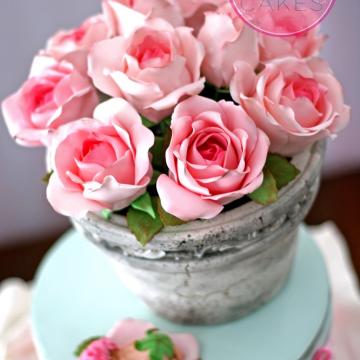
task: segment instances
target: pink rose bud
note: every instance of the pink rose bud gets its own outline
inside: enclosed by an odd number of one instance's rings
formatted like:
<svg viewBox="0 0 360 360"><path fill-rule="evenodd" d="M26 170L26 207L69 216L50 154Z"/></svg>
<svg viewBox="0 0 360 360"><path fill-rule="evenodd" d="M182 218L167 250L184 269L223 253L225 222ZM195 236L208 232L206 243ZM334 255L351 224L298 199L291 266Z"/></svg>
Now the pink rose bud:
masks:
<svg viewBox="0 0 360 360"><path fill-rule="evenodd" d="M313 360L332 360L333 358L331 350L327 348L320 348L315 354L313 358Z"/></svg>
<svg viewBox="0 0 360 360"><path fill-rule="evenodd" d="M113 360L113 358L112 353L116 351L117 351L118 347L117 346L114 342L107 338L102 338L91 343L82 353L80 357L80 360Z"/></svg>

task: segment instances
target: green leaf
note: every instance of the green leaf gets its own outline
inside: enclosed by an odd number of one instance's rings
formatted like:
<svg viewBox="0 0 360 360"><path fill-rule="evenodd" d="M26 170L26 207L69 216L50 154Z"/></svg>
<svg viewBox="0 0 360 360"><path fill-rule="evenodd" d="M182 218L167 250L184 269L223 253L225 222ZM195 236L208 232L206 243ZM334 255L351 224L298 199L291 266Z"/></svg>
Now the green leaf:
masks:
<svg viewBox="0 0 360 360"><path fill-rule="evenodd" d="M50 179L50 178L54 172L53 170L47 173L47 174L43 176L42 181L43 183L48 184Z"/></svg>
<svg viewBox="0 0 360 360"><path fill-rule="evenodd" d="M275 179L269 170L265 168L264 173L264 179L262 184L259 188L249 195L250 198L254 201L258 203L263 205L267 205L271 204L277 200L278 196L278 190L277 188Z"/></svg>
<svg viewBox="0 0 360 360"><path fill-rule="evenodd" d="M186 222L170 214L164 210L161 204L161 202L159 197L156 198L157 205L157 209L161 220L165 227L166 226L175 226L185 224Z"/></svg>
<svg viewBox="0 0 360 360"><path fill-rule="evenodd" d="M156 126L156 123L151 122L150 120L145 117L141 115L142 122L144 126L148 128L152 128L152 127Z"/></svg>
<svg viewBox="0 0 360 360"><path fill-rule="evenodd" d="M81 356L82 352L88 348L93 342L100 339L102 337L93 337L86 340L85 340L79 345L78 346L74 352L74 356L79 357Z"/></svg>
<svg viewBox="0 0 360 360"><path fill-rule="evenodd" d="M155 210L156 217L154 218L148 214L142 211L134 209L133 207L129 207L127 214L127 222L129 228L136 237L139 242L144 246L151 241L154 236L162 230L163 224L161 220L157 211ZM156 209L156 203L152 198L153 209Z"/></svg>
<svg viewBox="0 0 360 360"><path fill-rule="evenodd" d="M112 219L111 218L113 213L111 210L107 209L103 209L101 212L101 216L106 220L108 221Z"/></svg>
<svg viewBox="0 0 360 360"><path fill-rule="evenodd" d="M172 119L170 118L172 117L168 117L164 119L163 122L169 127L170 127Z"/></svg>
<svg viewBox="0 0 360 360"><path fill-rule="evenodd" d="M152 186L156 185L156 183L158 179L161 174L161 172L159 171L154 169L153 171L153 175L151 181L150 180L150 185L154 185Z"/></svg>
<svg viewBox="0 0 360 360"><path fill-rule="evenodd" d="M160 332L156 329L151 330L147 331L145 338L142 339L135 342L135 348L139 351L147 351L149 355L149 360L160 360L171 359L174 357L175 353L174 349L174 345L170 337Z"/></svg>
<svg viewBox="0 0 360 360"><path fill-rule="evenodd" d="M169 129L170 129L171 123L171 118L169 117L164 119L160 122L160 124L159 125L162 133L165 134L166 134Z"/></svg>
<svg viewBox="0 0 360 360"><path fill-rule="evenodd" d="M154 167L165 172L166 168L166 161L165 157L166 151L170 143L171 139L171 130L168 128L164 135L165 136L156 136L154 145L150 150L153 156L152 159L152 163Z"/></svg>
<svg viewBox="0 0 360 360"><path fill-rule="evenodd" d="M153 155L152 162L154 166L161 169L163 166L165 162L165 141L164 137L161 137L157 136L156 135L154 144L150 151L151 151L152 155Z"/></svg>
<svg viewBox="0 0 360 360"><path fill-rule="evenodd" d="M156 219L156 214L155 212L150 194L146 192L130 204L135 209L143 212L149 215L154 219Z"/></svg>
<svg viewBox="0 0 360 360"><path fill-rule="evenodd" d="M112 98L108 95L98 90L97 91L99 99L99 103L105 102L106 101Z"/></svg>
<svg viewBox="0 0 360 360"><path fill-rule="evenodd" d="M220 94L229 94L230 92L229 88L221 87L223 88L216 88L216 91Z"/></svg>
<svg viewBox="0 0 360 360"><path fill-rule="evenodd" d="M300 172L298 169L285 158L279 155L269 154L266 163L266 167L271 173L275 179L277 187L279 190L290 183L291 181L295 179Z"/></svg>

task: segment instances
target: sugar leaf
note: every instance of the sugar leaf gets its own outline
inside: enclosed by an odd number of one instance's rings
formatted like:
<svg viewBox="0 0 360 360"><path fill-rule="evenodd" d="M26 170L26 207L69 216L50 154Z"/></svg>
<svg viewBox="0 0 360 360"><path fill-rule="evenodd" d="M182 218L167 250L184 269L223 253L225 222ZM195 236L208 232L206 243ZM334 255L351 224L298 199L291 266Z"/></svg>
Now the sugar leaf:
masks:
<svg viewBox="0 0 360 360"><path fill-rule="evenodd" d="M134 207L129 207L127 214L127 220L128 226L131 231L136 237L139 242L144 246L159 232L160 232L163 227L163 224L156 209L156 205L154 199L152 204L155 214L155 219L147 213L133 208Z"/></svg>
<svg viewBox="0 0 360 360"><path fill-rule="evenodd" d="M175 226L185 224L186 222L170 214L164 210L161 204L161 202L159 197L157 197L156 200L157 204L157 208L160 218L162 222L165 226Z"/></svg>
<svg viewBox="0 0 360 360"><path fill-rule="evenodd" d="M290 162L286 158L279 155L273 154L269 154L266 163L266 167L271 173L275 179L277 187L279 190L287 185L299 175L300 171Z"/></svg>
<svg viewBox="0 0 360 360"><path fill-rule="evenodd" d="M147 351L149 356L149 360L160 360L171 359L175 356L174 344L169 336L160 332L156 329L152 329L147 332L144 338L135 342L135 348L139 351Z"/></svg>
<svg viewBox="0 0 360 360"><path fill-rule="evenodd" d="M106 220L108 221L112 219L111 218L113 213L111 210L107 209L103 209L101 212L101 216Z"/></svg>
<svg viewBox="0 0 360 360"><path fill-rule="evenodd" d="M156 126L156 123L151 122L150 120L143 116L141 116L142 122L143 125L148 128L152 128L152 127Z"/></svg>
<svg viewBox="0 0 360 360"><path fill-rule="evenodd" d="M260 204L264 205L268 205L276 201L278 197L278 190L276 184L275 178L274 177L269 170L265 168L264 171L264 179L262 184L259 188L249 195L250 198L254 201Z"/></svg>
<svg viewBox="0 0 360 360"><path fill-rule="evenodd" d="M149 215L154 219L156 219L156 214L155 212L150 194L146 192L130 204L132 205L130 206L137 210L141 211Z"/></svg>
<svg viewBox="0 0 360 360"><path fill-rule="evenodd" d="M90 338L85 340L80 344L78 346L74 352L74 356L79 357L80 357L84 350L85 350L95 341L99 340L102 337L92 337Z"/></svg>
<svg viewBox="0 0 360 360"><path fill-rule="evenodd" d="M49 172L43 176L42 181L43 183L48 184L52 175L54 172L53 170Z"/></svg>

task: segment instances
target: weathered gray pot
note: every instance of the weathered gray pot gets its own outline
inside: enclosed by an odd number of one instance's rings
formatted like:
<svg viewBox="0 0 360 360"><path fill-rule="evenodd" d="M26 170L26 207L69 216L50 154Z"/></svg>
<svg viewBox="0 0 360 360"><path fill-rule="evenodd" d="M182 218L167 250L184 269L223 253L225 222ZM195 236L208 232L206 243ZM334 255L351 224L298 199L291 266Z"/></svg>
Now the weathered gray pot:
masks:
<svg viewBox="0 0 360 360"><path fill-rule="evenodd" d="M126 219L121 216L114 216L109 223L96 214L89 214L85 219L73 220L77 228L81 229L89 239L117 260L117 269L122 282L160 315L175 322L189 324L212 324L234 320L243 316L267 302L284 286L290 272L296 247L296 238L299 225L307 214L313 202L319 187L320 173L325 144L319 143L294 158L293 162L301 171L301 175L281 191L279 201L266 207L250 202L238 208L223 213L211 220L193 222L179 226L166 228L145 248L141 247L126 226Z"/></svg>

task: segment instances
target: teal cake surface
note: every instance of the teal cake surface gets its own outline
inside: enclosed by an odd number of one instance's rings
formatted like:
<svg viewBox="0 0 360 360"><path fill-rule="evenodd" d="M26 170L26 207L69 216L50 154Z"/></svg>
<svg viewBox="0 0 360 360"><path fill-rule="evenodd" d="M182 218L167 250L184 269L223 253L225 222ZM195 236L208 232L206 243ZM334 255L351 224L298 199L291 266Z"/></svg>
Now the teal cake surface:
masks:
<svg viewBox="0 0 360 360"><path fill-rule="evenodd" d="M73 351L82 340L94 336L105 335L118 320L130 317L149 321L162 330L168 332L191 332L200 341L202 360L265 360L291 360L310 359L315 349L325 343L330 323L330 313L329 284L325 265L320 252L306 230L302 228L299 236L298 249L293 270L286 286L274 300L257 311L242 319L228 324L213 326L183 326L171 323L159 317L150 310L121 284L107 257L81 235L73 230L63 236L46 257L39 269L34 289L32 312L32 322L36 345L42 360L74 360Z"/></svg>

